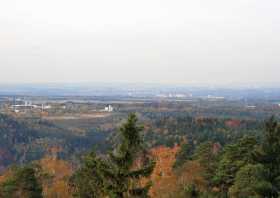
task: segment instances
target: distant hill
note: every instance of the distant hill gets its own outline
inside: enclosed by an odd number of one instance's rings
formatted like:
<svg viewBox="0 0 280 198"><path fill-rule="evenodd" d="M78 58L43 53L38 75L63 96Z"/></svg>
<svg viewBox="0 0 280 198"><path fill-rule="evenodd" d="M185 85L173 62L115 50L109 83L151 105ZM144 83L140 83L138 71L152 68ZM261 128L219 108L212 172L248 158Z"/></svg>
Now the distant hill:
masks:
<svg viewBox="0 0 280 198"><path fill-rule="evenodd" d="M222 98L234 100L247 99L279 100L280 96L280 88L278 84L262 84L258 83L245 85L241 84L233 85L230 84L221 86L215 85L177 85L159 84L115 83L60 83L38 84L23 84L0 84L0 96L65 96L76 96L83 97L87 96L96 97L117 97L140 98L144 97L151 98L162 96L173 98L179 97L207 98Z"/></svg>

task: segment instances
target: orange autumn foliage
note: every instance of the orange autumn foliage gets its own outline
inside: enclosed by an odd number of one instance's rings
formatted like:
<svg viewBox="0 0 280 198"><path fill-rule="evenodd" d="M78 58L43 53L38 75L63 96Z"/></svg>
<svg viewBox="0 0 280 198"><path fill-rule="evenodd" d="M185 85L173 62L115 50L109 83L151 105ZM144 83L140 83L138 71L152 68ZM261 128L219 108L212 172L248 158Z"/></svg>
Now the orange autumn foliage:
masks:
<svg viewBox="0 0 280 198"><path fill-rule="evenodd" d="M49 198L57 197L58 198L66 198L64 197L70 198L71 196L69 193L68 182L67 178L68 178L72 175L73 171L72 167L68 162L61 160L56 159L52 157L46 157L39 161L39 163L42 168L42 170L51 176L50 180L43 181L43 191L44 197Z"/></svg>
<svg viewBox="0 0 280 198"><path fill-rule="evenodd" d="M174 170L173 166L176 160L176 154L180 151L181 147L177 145L172 148L162 146L151 149L150 152L156 162L156 165L152 174L149 179L143 179L140 183L145 184L150 178L154 184L151 188L149 193L152 198L164 198L179 197L180 192L186 186L191 184L195 184L199 191L206 191L207 182L206 182L201 173L204 171L199 162L195 161L187 161L183 166L176 170ZM69 193L68 178L73 174L74 170L70 163L56 158L56 154L60 149L56 148L52 148L50 151L51 155L41 159L38 163L41 167L43 172L50 176L50 178L42 178L43 189L43 193L44 197L49 198L54 198L52 197L61 198L69 198L73 197ZM4 181L10 175L10 171L6 171L0 178L0 183Z"/></svg>
<svg viewBox="0 0 280 198"><path fill-rule="evenodd" d="M174 148L170 148L162 146L150 150L152 155L156 161L156 165L152 174L150 178L152 180L153 184L153 185L150 190L150 193L149 193L151 197L161 197L159 196L164 190L165 189L172 189L176 186L172 186L174 185L174 180L176 180L176 176L173 172L172 168L175 161L176 154L179 150L179 146L175 146Z"/></svg>
<svg viewBox="0 0 280 198"><path fill-rule="evenodd" d="M13 175L13 173L11 169L9 169L7 170L0 175L0 184L1 184L7 180L7 179Z"/></svg>
<svg viewBox="0 0 280 198"><path fill-rule="evenodd" d="M178 178L176 184L177 182L177 186L182 186L180 187L186 186L191 184L195 184L199 191L206 191L207 183L203 177L201 173L204 171L203 167L196 161L187 161L177 172L177 176Z"/></svg>
<svg viewBox="0 0 280 198"><path fill-rule="evenodd" d="M203 169L198 162L194 161L189 161L184 164L180 169L175 171L173 168L173 166L176 160L176 153L180 150L180 146L176 146L172 148L165 147L161 146L150 150L156 161L156 165L154 170L150 178L154 184L151 188L149 193L152 198L168 198L173 197L179 193L185 186L192 184L196 185L200 191L206 191L206 182L201 174L203 171Z"/></svg>
<svg viewBox="0 0 280 198"><path fill-rule="evenodd" d="M38 175L38 180L42 183L43 191L43 197L46 198L55 198L53 197L60 198L71 198L71 195L69 193L68 182L68 178L72 175L73 171L72 167L68 162L54 158L49 156L44 158L39 161L35 162L41 167L42 172L41 176ZM0 184L4 182L13 175L13 170L11 169L7 169L0 177Z"/></svg>

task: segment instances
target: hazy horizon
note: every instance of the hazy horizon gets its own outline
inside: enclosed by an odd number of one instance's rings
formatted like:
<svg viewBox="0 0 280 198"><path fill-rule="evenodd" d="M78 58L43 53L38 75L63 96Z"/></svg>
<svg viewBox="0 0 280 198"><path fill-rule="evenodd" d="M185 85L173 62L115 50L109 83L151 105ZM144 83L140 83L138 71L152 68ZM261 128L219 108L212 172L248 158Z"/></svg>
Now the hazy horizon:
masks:
<svg viewBox="0 0 280 198"><path fill-rule="evenodd" d="M149 1L119 0L92 1L86 0L81 1L67 0L54 1L30 0L21 1L15 0L0 2L0 84L7 83L116 83L149 83L172 84L211 84L215 85L238 84L275 84L280 83L279 75L280 71L280 12L280 2L275 0L267 2L259 0L240 0L232 1L212 0L187 1L179 0L172 1L162 0Z"/></svg>

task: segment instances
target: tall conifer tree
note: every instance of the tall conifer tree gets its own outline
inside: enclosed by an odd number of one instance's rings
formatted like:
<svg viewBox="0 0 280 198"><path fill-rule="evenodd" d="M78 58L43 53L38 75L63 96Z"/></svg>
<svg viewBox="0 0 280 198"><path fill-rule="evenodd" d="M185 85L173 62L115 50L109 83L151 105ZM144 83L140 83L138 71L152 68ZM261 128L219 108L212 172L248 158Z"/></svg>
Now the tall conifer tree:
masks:
<svg viewBox="0 0 280 198"><path fill-rule="evenodd" d="M141 134L143 127L137 124L138 120L135 114L130 114L126 123L121 126L119 131L120 139L119 145L106 157L99 157L92 152L86 159L83 168L74 175L73 179L75 192L77 197L88 195L88 197L105 197L116 198L139 197L148 197L148 192L151 185L148 181L142 185L139 179L149 177L153 170L155 165L154 161L147 156L143 145L143 139ZM91 191L82 187L91 185Z"/></svg>

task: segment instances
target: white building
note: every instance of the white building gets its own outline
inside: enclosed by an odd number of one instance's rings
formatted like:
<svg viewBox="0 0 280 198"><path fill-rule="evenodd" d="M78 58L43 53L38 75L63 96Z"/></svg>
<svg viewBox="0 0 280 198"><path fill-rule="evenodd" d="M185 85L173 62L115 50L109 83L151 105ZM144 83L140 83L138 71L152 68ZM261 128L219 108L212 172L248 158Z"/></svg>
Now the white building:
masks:
<svg viewBox="0 0 280 198"><path fill-rule="evenodd" d="M104 111L109 112L113 112L114 109L113 108L111 105L109 105L105 107Z"/></svg>

